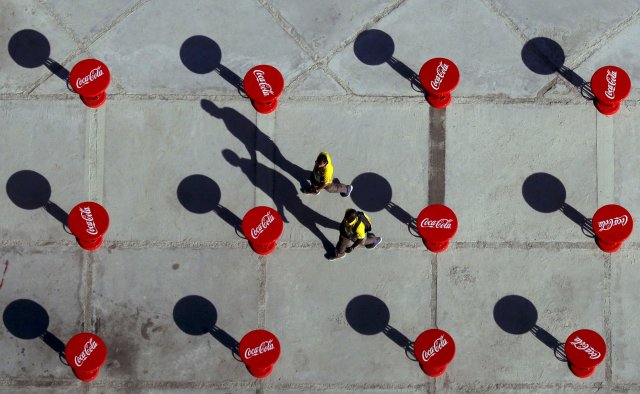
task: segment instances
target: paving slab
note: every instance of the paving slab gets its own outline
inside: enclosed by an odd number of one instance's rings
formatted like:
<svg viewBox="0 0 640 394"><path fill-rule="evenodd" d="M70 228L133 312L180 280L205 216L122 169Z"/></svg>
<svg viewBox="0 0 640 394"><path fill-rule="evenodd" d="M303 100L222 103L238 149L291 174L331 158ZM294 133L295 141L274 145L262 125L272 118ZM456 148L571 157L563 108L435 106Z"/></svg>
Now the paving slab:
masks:
<svg viewBox="0 0 640 394"><path fill-rule="evenodd" d="M498 383L528 383L535 384L577 382L578 378L573 375L565 363L558 360L547 343L564 341L574 331L584 328L592 329L604 336L604 311L606 292L602 280L605 270L604 257L595 250L537 249L469 249L456 249L438 256L438 327L450 333L456 344L456 357L447 370L448 379L457 383L491 384ZM605 366L601 365L589 382L603 382L605 375ZM525 308L516 301L501 301L503 297L516 295L527 300L529 307ZM542 330L537 337L528 330L535 326Z"/></svg>
<svg viewBox="0 0 640 394"><path fill-rule="evenodd" d="M594 110L591 105L558 106L503 105L456 105L447 110L446 163L446 204L456 212L460 225L455 241L560 241L585 242L589 241L569 211L565 214L557 210L563 201L584 217L590 218L597 209L596 156L595 143L596 135ZM526 182L536 173L546 173L541 182ZM544 149L521 149L529 146L544 146Z"/></svg>
<svg viewBox="0 0 640 394"><path fill-rule="evenodd" d="M83 301L84 295L83 260L82 253L74 248L46 248L6 247L1 250L2 269L4 273L0 294L0 305L3 315L3 324L0 330L0 340L3 344L3 356L0 362L0 372L4 379L35 380L60 380L75 379L72 370L59 359L57 352L63 350L66 343L73 335L83 331ZM46 332L50 334L47 338L52 338L47 343L38 337Z"/></svg>
<svg viewBox="0 0 640 394"><path fill-rule="evenodd" d="M334 96L338 95L342 96L346 94L346 92L343 87L323 70L318 69L309 73L309 75L305 77L305 79L296 86L291 89L286 91L283 93L284 97L307 96L315 97L318 96Z"/></svg>
<svg viewBox="0 0 640 394"><path fill-rule="evenodd" d="M312 250L276 250L267 260L267 293L266 326L279 337L283 349L280 360L274 369L274 378L289 382L357 384L378 385L382 384L409 385L424 382L425 378L417 363L409 359L400 344L404 340L412 341L423 331L432 327L430 307L431 297L431 265L426 250L356 250L343 259L320 264L312 259ZM388 325L389 335L381 332Z"/></svg>
<svg viewBox="0 0 640 394"><path fill-rule="evenodd" d="M1 118L9 120L4 127L3 142L0 151L5 163L0 170L0 177L5 184L5 192L0 195L0 213L4 218L0 227L3 239L24 240L69 240L73 239L63 228L68 211L78 203L86 200L85 181L85 148L86 108L80 103L61 101L42 102L29 100L1 100L0 105Z"/></svg>
<svg viewBox="0 0 640 394"><path fill-rule="evenodd" d="M91 51L97 54L109 65L114 75L118 75L128 94L166 93L181 94L237 94L236 88L213 71L221 65L241 80L251 67L261 64L270 64L279 69L287 82L295 77L310 63L306 54L296 45L294 40L274 22L271 15L257 2L249 0L226 2L193 1L186 5L168 0L160 0L144 5L105 34L90 47ZM186 41L193 36L205 36L204 40ZM166 19L160 16L159 11L172 17ZM139 30L141 25L145 26L145 30Z"/></svg>
<svg viewBox="0 0 640 394"><path fill-rule="evenodd" d="M258 328L259 266L256 255L247 249L156 250L103 250L95 257L92 299L96 325L95 332L103 338L109 350L107 362L101 370L101 381L197 381L204 382L230 380L243 381L253 380L242 363L234 358L230 349L208 332L205 326L210 323L227 334L224 338L232 338L239 341L245 333ZM187 296L197 296L182 301Z"/></svg>

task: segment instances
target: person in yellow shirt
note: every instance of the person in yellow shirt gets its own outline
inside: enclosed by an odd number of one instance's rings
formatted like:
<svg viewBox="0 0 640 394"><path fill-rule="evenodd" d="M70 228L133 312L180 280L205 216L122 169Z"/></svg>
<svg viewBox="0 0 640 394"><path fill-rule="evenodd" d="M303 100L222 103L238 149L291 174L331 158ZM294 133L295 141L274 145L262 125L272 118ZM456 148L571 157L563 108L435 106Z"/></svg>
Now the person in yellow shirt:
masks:
<svg viewBox="0 0 640 394"><path fill-rule="evenodd" d="M351 193L353 189L353 185L347 185L336 182L333 182L333 171L334 171L331 158L327 152L320 152L315 162L314 168L310 176L311 185L303 192L307 194L318 194L323 189L330 193L335 193L339 192L343 197L348 197Z"/></svg>
<svg viewBox="0 0 640 394"><path fill-rule="evenodd" d="M328 259L333 260L345 257L346 253L350 253L356 248L362 245L369 249L373 249L379 245L382 239L371 232L371 221L368 215L353 209L347 209L344 217L340 225L340 235L335 254ZM349 247L350 242L354 243Z"/></svg>

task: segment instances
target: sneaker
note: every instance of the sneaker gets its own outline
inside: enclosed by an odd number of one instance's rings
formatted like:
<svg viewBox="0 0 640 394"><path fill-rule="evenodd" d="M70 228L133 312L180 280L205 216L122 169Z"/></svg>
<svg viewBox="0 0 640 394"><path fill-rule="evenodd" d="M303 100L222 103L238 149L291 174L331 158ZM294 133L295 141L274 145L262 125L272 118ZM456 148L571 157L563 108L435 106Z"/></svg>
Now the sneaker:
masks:
<svg viewBox="0 0 640 394"><path fill-rule="evenodd" d="M330 261L332 261L346 257L346 254L343 254L340 256L336 254L333 255L327 259Z"/></svg>
<svg viewBox="0 0 640 394"><path fill-rule="evenodd" d="M341 193L341 196L345 197L349 197L352 191L353 191L353 186L348 184L346 193Z"/></svg>
<svg viewBox="0 0 640 394"><path fill-rule="evenodd" d="M381 243L382 237L378 237L374 242L373 244L369 245L368 246L369 249L373 249L375 248Z"/></svg>

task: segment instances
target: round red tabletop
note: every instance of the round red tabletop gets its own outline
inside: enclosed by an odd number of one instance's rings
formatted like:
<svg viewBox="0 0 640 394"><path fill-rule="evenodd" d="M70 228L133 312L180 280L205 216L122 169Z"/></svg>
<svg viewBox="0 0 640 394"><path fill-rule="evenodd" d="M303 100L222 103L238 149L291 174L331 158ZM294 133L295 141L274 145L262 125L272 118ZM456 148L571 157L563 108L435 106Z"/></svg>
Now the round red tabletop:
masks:
<svg viewBox="0 0 640 394"><path fill-rule="evenodd" d="M90 97L97 96L104 92L110 84L110 73L106 65L100 61L95 59L85 59L76 64L71 71L69 76L69 80L75 92L82 96Z"/></svg>
<svg viewBox="0 0 640 394"><path fill-rule="evenodd" d="M582 329L572 333L567 339L565 345L565 353L569 362L570 363L581 369L589 369L598 365L604 360L607 350L605 341L597 332L587 329Z"/></svg>
<svg viewBox="0 0 640 394"><path fill-rule="evenodd" d="M629 75L622 69L616 66L606 66L597 70L593 75L591 79L591 88L593 93L599 101L610 104L615 104L625 99L629 94L631 90L631 81Z"/></svg>
<svg viewBox="0 0 640 394"><path fill-rule="evenodd" d="M281 350L279 342L275 335L265 330L255 330L246 334L241 340L239 344L239 351L241 359L249 368L262 369L267 369L275 364L279 357Z"/></svg>
<svg viewBox="0 0 640 394"><path fill-rule="evenodd" d="M67 344L64 353L68 364L75 370L82 372L88 372L93 371L101 367L105 362L107 355L107 350L105 345L101 338L94 334L90 333L79 333L71 338Z"/></svg>
<svg viewBox="0 0 640 394"><path fill-rule="evenodd" d="M602 206L597 210L592 219L592 224L596 237L605 242L613 244L622 242L629 237L633 229L633 219L628 211L621 206L613 204Z"/></svg>
<svg viewBox="0 0 640 394"><path fill-rule="evenodd" d="M414 346L414 354L419 363L432 370L437 370L447 366L453 359L455 355L455 344L451 336L445 331L438 329L429 329L420 334L415 341Z"/></svg>
<svg viewBox="0 0 640 394"><path fill-rule="evenodd" d="M282 94L284 87L284 79L282 75L275 67L268 65L259 65L252 68L247 72L243 81L245 91L251 100L259 102L270 102L275 100Z"/></svg>
<svg viewBox="0 0 640 394"><path fill-rule="evenodd" d="M109 216L104 207L97 203L93 202L82 202L74 207L71 211L68 217L68 226L71 232L79 239L90 240L102 237L108 229L109 225Z"/></svg>
<svg viewBox="0 0 640 394"><path fill-rule="evenodd" d="M282 219L276 210L265 206L258 206L248 211L243 218L242 223L242 230L244 234L251 243L255 243L259 245L266 245L277 241L283 232L284 224Z"/></svg>
<svg viewBox="0 0 640 394"><path fill-rule="evenodd" d="M434 58L427 61L421 68L419 74L419 80L428 93L434 95L446 95L455 89L459 83L460 77L459 71L456 65L451 60L444 58Z"/></svg>
<svg viewBox="0 0 640 394"><path fill-rule="evenodd" d="M458 222L455 213L449 208L444 205L438 204L432 204L423 209L418 216L417 221L418 232L425 241L432 243L441 243L449 241L456 234L458 227Z"/></svg>

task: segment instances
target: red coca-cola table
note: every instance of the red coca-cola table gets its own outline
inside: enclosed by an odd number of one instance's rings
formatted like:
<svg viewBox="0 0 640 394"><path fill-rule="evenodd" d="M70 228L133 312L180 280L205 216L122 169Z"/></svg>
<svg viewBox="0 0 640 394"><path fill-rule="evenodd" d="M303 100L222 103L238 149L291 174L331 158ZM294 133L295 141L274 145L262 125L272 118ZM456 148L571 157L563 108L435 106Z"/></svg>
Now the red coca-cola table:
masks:
<svg viewBox="0 0 640 394"><path fill-rule="evenodd" d="M417 229L427 249L433 252L438 253L445 251L449 247L449 242L457 232L458 226L457 218L453 210L441 204L432 204L423 209L418 216L417 221Z"/></svg>
<svg viewBox="0 0 640 394"><path fill-rule="evenodd" d="M243 81L245 91L251 100L254 107L257 111L263 114L268 114L276 110L278 97L282 94L284 87L284 79L281 73L275 67L268 65L259 65L252 68L247 72Z"/></svg>
<svg viewBox="0 0 640 394"><path fill-rule="evenodd" d="M248 211L243 218L242 223L242 229L243 233L248 240L253 250L258 254L265 255L272 253L275 249L277 242L283 231L284 224L282 219L276 210L266 206L258 206Z"/></svg>
<svg viewBox="0 0 640 394"><path fill-rule="evenodd" d="M107 356L107 350L105 345L101 338L94 334L90 333L79 333L72 337L67 344L64 352L66 360L69 365L73 370L75 375L81 380L87 382L93 380L98 376L100 367L104 364Z"/></svg>
<svg viewBox="0 0 640 394"><path fill-rule="evenodd" d="M623 242L630 236L633 229L633 219L628 211L621 206L613 204L602 206L597 210L592 219L592 224L595 235L597 245L604 251L610 253L616 252L621 247Z"/></svg>
<svg viewBox="0 0 640 394"><path fill-rule="evenodd" d="M414 354L420 364L423 371L430 377L437 377L442 375L455 356L455 344L451 336L445 331L438 329L429 329L420 334L415 341L414 346Z"/></svg>
<svg viewBox="0 0 640 394"><path fill-rule="evenodd" d="M596 70L591 79L591 88L595 98L594 103L598 111L605 115L614 115L620 108L621 102L628 97L631 90L631 81L629 75L622 69L616 66L609 65Z"/></svg>
<svg viewBox="0 0 640 394"><path fill-rule="evenodd" d="M104 104L106 100L106 90L110 83L110 72L106 65L100 61L95 59L85 59L76 64L72 69L69 76L69 80L74 91L79 94L84 104L92 108L97 108Z"/></svg>
<svg viewBox="0 0 640 394"><path fill-rule="evenodd" d="M604 361L607 349L605 341L597 332L587 329L582 329L572 333L567 339L565 345L565 352L569 365L570 370L577 376L581 378L586 378L593 375L597 366Z"/></svg>
<svg viewBox="0 0 640 394"><path fill-rule="evenodd" d="M96 202L83 202L75 206L71 211L68 217L68 226L70 230L76 238L80 246L87 250L95 250L99 248L103 241L103 236L107 231L110 223L108 214L105 208Z"/></svg>
<svg viewBox="0 0 640 394"><path fill-rule="evenodd" d="M280 355L281 350L279 341L275 335L265 330L255 330L246 334L241 340L239 344L239 350L240 356L249 371L254 377L261 378L265 378L271 374L274 365L277 361Z"/></svg>
<svg viewBox="0 0 640 394"><path fill-rule="evenodd" d="M448 59L444 58L433 58L424 63L419 72L419 79L422 85L427 92L427 100L430 105L436 108L444 108L450 104L452 99L451 93L458 85L460 78L459 71L455 63Z"/></svg>

